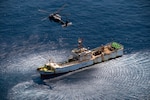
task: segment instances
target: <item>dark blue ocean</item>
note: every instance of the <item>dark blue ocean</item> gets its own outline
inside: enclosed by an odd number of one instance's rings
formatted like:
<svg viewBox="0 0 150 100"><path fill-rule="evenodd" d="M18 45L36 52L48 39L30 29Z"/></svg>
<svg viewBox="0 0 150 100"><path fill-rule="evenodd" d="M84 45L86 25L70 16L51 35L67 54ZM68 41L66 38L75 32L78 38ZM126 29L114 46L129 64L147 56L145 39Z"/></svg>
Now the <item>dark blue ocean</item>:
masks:
<svg viewBox="0 0 150 100"><path fill-rule="evenodd" d="M150 0L1 0L0 3L0 100L150 100ZM46 64L51 57L55 62L64 61L69 56L72 49L77 47L77 40L79 37L83 39L84 46L91 49L110 42L115 41L124 45L124 56L102 63L82 69L51 79L42 80L36 70L40 66ZM67 5L60 13L66 14L63 19L68 18L74 25L64 28L63 28L58 23L50 22L49 20L41 21L42 18L48 17L48 13L39 12L38 10L42 9L52 13L65 4Z"/></svg>

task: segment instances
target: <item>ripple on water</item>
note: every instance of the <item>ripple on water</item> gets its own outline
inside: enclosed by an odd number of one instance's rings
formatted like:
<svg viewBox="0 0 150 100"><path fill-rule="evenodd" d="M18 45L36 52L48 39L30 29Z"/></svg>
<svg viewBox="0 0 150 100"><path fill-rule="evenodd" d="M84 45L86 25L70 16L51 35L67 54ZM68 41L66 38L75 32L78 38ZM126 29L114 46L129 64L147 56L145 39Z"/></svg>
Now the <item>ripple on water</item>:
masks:
<svg viewBox="0 0 150 100"><path fill-rule="evenodd" d="M0 69L2 73L9 73L7 74L16 73L23 73L25 74L35 72L35 69L38 67L43 65L48 62L48 59L54 59L52 60L57 61L59 62L65 59L66 59L67 55L68 55L68 51L66 50L59 51L57 50L52 50L54 51L49 51L40 53L30 54L27 56L21 56L13 57L7 60L7 63L1 64L3 65Z"/></svg>
<svg viewBox="0 0 150 100"><path fill-rule="evenodd" d="M146 99L148 100L150 97L150 84L150 77L149 79L150 73L150 58L150 52L142 53L143 52L139 52L134 54L124 55L123 57L111 60L100 64L96 64L96 65L67 74L58 78L44 80L45 84L38 84L32 81L19 83L10 90L8 94L8 99L13 98L14 100L23 99L30 99L34 100L41 99L48 100L46 99L53 100L59 100L61 99L74 100L78 99L83 100L91 99L89 100L96 99L112 99L110 100L119 99ZM48 88L51 87L53 88Z"/></svg>

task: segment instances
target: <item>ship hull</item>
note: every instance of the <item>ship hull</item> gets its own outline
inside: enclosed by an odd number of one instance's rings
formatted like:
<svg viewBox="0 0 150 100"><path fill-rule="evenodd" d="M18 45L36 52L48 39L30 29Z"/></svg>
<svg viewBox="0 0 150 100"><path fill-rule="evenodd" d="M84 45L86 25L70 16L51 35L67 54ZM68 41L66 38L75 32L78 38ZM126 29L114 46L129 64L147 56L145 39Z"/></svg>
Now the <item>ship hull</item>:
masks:
<svg viewBox="0 0 150 100"><path fill-rule="evenodd" d="M60 76L61 76L68 73L68 72L64 73L58 73L48 74L42 73L44 74L40 74L42 79L46 79L53 78Z"/></svg>
<svg viewBox="0 0 150 100"><path fill-rule="evenodd" d="M118 49L120 50L117 50L109 54L104 54L96 56L93 58L92 59L80 62L80 61L74 64L70 65L64 66L61 68L57 68L56 67L55 72L51 72L39 71L39 72L41 75L41 77L46 77L50 78L52 77L56 77L69 72L77 70L82 68L96 64L106 61L119 57L121 57L123 54L123 49Z"/></svg>

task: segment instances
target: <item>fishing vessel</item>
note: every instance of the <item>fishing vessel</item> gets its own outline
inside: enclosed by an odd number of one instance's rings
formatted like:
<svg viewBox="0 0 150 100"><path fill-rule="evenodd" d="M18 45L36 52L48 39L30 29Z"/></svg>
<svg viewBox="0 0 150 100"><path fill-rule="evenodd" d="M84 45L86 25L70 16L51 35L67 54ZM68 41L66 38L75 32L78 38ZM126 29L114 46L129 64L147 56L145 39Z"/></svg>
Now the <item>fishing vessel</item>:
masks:
<svg viewBox="0 0 150 100"><path fill-rule="evenodd" d="M92 65L106 61L119 57L121 57L123 54L124 47L120 43L114 42L109 43L105 45L101 46L98 47L90 50L82 46L82 39L78 39L78 48L73 49L70 56L66 61L58 63L51 61L50 61L46 64L45 65L38 68L37 67L37 71L41 74L41 77L45 76L49 76L56 75L73 71L77 70L81 68L87 67Z"/></svg>

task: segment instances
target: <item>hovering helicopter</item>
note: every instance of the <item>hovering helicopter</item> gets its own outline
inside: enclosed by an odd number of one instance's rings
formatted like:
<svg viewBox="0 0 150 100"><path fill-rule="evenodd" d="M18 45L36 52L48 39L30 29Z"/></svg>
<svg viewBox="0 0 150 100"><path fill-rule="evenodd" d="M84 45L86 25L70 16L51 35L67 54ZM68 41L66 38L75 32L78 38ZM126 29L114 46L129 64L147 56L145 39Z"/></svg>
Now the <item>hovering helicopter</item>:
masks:
<svg viewBox="0 0 150 100"><path fill-rule="evenodd" d="M66 27L72 25L72 22L69 22L67 19L66 21L62 20L62 17L61 17L59 12L63 9L65 9L63 8L67 5L66 4L64 5L58 9L58 10L53 13L52 13L47 17L42 19L42 21L47 19L48 17L50 21L53 21L58 23L62 25L62 27ZM39 9L40 12L50 13L44 10Z"/></svg>

